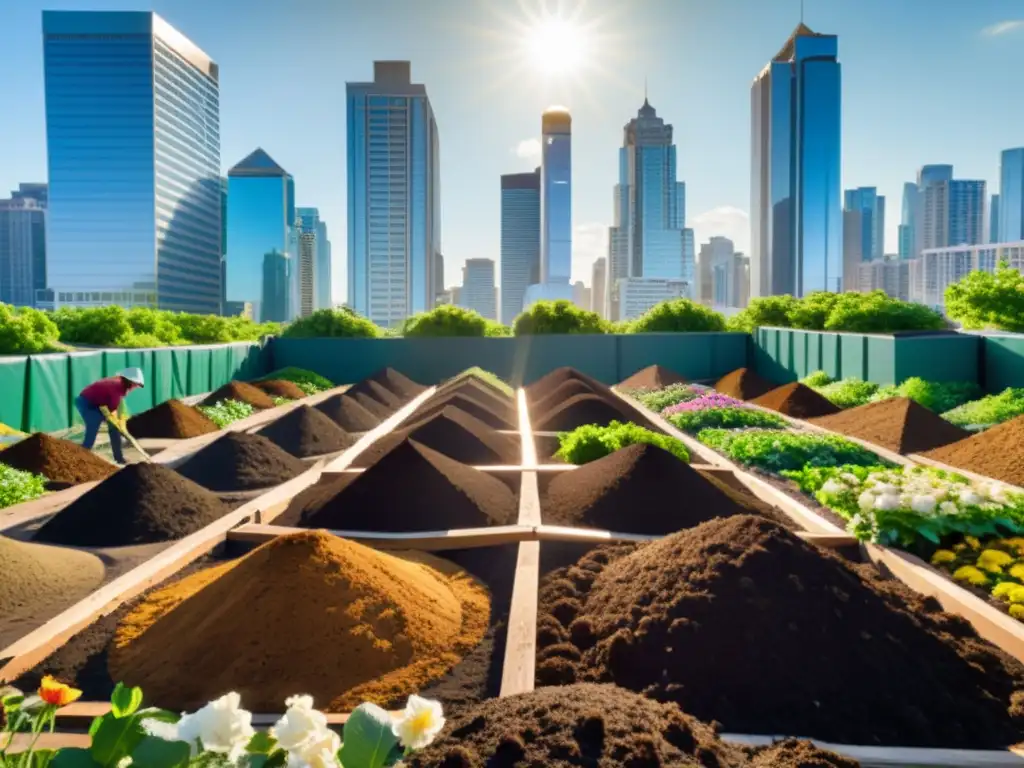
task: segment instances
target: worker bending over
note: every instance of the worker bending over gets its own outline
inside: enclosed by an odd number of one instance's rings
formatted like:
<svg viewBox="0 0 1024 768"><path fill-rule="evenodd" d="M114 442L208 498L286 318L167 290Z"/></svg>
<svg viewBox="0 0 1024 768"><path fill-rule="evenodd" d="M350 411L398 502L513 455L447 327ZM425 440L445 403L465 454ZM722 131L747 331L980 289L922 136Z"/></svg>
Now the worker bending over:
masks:
<svg viewBox="0 0 1024 768"><path fill-rule="evenodd" d="M121 433L126 430L125 421L118 413L126 395L135 389L144 387L144 373L136 366L119 371L116 375L98 380L84 388L74 402L85 424L85 434L82 447L92 450L101 425L106 421L113 427L108 430L113 457L118 464L125 464L121 442Z"/></svg>

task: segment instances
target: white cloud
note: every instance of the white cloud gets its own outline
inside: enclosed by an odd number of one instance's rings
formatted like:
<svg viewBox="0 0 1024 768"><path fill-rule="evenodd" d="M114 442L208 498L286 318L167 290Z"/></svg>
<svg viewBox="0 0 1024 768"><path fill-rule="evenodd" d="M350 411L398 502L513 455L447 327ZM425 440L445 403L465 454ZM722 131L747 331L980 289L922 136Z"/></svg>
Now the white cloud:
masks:
<svg viewBox="0 0 1024 768"><path fill-rule="evenodd" d="M1005 20L986 27L982 31L982 35L992 37L1004 35L1024 28L1024 19L1017 19L1015 20Z"/></svg>
<svg viewBox="0 0 1024 768"><path fill-rule="evenodd" d="M591 282L593 264L596 259L607 255L608 245L608 226L595 221L574 225L572 238L572 281L581 280L589 286Z"/></svg>
<svg viewBox="0 0 1024 768"><path fill-rule="evenodd" d="M541 145L539 139L533 138L521 140L513 150L514 154L518 157L535 163L540 161L541 155Z"/></svg>
<svg viewBox="0 0 1024 768"><path fill-rule="evenodd" d="M732 206L720 206L692 217L688 217L688 226L694 229L695 243L695 252L699 253L701 244L709 241L711 236L724 236L733 241L736 250L749 254L750 230L749 214L745 211Z"/></svg>

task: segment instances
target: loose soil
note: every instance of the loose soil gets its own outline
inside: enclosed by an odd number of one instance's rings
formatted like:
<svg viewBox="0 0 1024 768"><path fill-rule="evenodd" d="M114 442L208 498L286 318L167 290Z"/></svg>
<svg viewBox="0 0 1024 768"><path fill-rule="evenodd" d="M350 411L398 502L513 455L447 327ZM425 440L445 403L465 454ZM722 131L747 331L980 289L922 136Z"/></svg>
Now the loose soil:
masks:
<svg viewBox="0 0 1024 768"><path fill-rule="evenodd" d="M540 689L510 697L485 701L447 720L444 730L431 745L406 759L409 768L469 768L525 766L544 766L548 768L571 768L579 766L626 766L633 768L664 766L703 768L789 768L853 768L858 764L815 748L807 742L788 742L755 752L753 763L748 760L749 750L721 741L714 725L708 725L684 713L674 704L657 702L612 685L580 684Z"/></svg>
<svg viewBox="0 0 1024 768"><path fill-rule="evenodd" d="M901 454L918 453L959 441L972 434L952 424L925 407L908 398L899 397L865 405L843 411L835 415L809 420L814 424L835 432L865 440Z"/></svg>
<svg viewBox="0 0 1024 768"><path fill-rule="evenodd" d="M496 431L483 422L458 408L449 405L441 411L383 437L371 445L355 459L352 466L361 467L371 466L398 444L407 439L413 440L463 464L474 465L520 465L521 453L518 442Z"/></svg>
<svg viewBox="0 0 1024 768"><path fill-rule="evenodd" d="M977 434L966 433L965 438L923 454L928 457L962 469L984 475L1017 486L1024 485L1024 415L1010 420Z"/></svg>
<svg viewBox="0 0 1024 768"><path fill-rule="evenodd" d="M331 418L334 423L347 432L361 432L370 431L380 424L381 419L362 406L354 399L343 394L339 394L319 403L315 407Z"/></svg>
<svg viewBox="0 0 1024 768"><path fill-rule="evenodd" d="M305 458L343 451L355 443L356 439L339 427L326 415L320 411L305 404L301 404L265 427L259 430L257 434L266 438L295 457Z"/></svg>
<svg viewBox="0 0 1024 768"><path fill-rule="evenodd" d="M351 398L382 421L386 419L401 407L402 403L392 394L374 382L369 382L362 391L347 391L344 396Z"/></svg>
<svg viewBox="0 0 1024 768"><path fill-rule="evenodd" d="M513 430L517 428L515 413L505 406L495 407L483 402L476 397L460 393L456 393L435 400L431 400L409 417L409 421L420 421L448 408L454 408L480 421L492 429L501 430Z"/></svg>
<svg viewBox="0 0 1024 768"><path fill-rule="evenodd" d="M427 387L414 381L392 368L388 367L381 370L372 375L369 379L379 384L392 393L398 396L404 401L412 399L427 389Z"/></svg>
<svg viewBox="0 0 1024 768"><path fill-rule="evenodd" d="M719 720L728 732L759 734L799 734L836 743L1000 750L1021 740L1023 665L980 639L966 620L942 612L936 600L922 598L896 582L884 580L869 567L849 564L766 519L748 516L718 519L648 544L601 546L570 567L545 577L540 594L541 616L549 616L538 657L538 680L542 685L591 681L612 682L658 700L673 701L698 718Z"/></svg>
<svg viewBox="0 0 1024 768"><path fill-rule="evenodd" d="M103 562L93 554L74 550L18 541L0 535L0 647L17 639L15 633L34 617L51 615L85 597L103 582L105 570Z"/></svg>
<svg viewBox="0 0 1024 768"><path fill-rule="evenodd" d="M304 462L288 453L265 436L240 432L228 432L197 452L176 469L181 475L209 490L224 492L243 491L272 487L294 478L309 468Z"/></svg>
<svg viewBox="0 0 1024 768"><path fill-rule="evenodd" d="M534 431L570 431L582 425L591 424L606 426L613 421L632 422L648 427L646 420L627 409L624 405L595 394L580 394L563 401L545 414L541 415L533 425Z"/></svg>
<svg viewBox="0 0 1024 768"><path fill-rule="evenodd" d="M599 393L586 383L576 379L569 379L559 385L547 395L534 403L530 404L530 413L535 418L539 418L545 415L558 406L573 397L580 395L594 395L608 397L605 393Z"/></svg>
<svg viewBox="0 0 1024 768"><path fill-rule="evenodd" d="M168 468L157 464L139 463L125 467L70 504L43 525L36 533L35 540L46 543L93 547L118 546L166 541L184 537L215 521L228 512L229 508L210 492Z"/></svg>
<svg viewBox="0 0 1024 768"><path fill-rule="evenodd" d="M729 373L718 380L713 387L716 391L739 400L752 400L766 394L777 386L756 374L753 370L746 368L740 368Z"/></svg>
<svg viewBox="0 0 1024 768"><path fill-rule="evenodd" d="M525 388L527 400L531 405L545 398L560 385L569 380L581 381L597 393L610 395L610 388L596 379L571 367L561 367L550 372Z"/></svg>
<svg viewBox="0 0 1024 768"><path fill-rule="evenodd" d="M252 382L253 385L267 394L273 397L282 397L294 400L299 400L306 397L305 392L293 382L279 379Z"/></svg>
<svg viewBox="0 0 1024 768"><path fill-rule="evenodd" d="M765 394L750 401L754 404L797 418L805 419L828 416L839 413L841 409L836 406L823 396L809 387L798 382L793 382L776 388Z"/></svg>
<svg viewBox="0 0 1024 768"><path fill-rule="evenodd" d="M39 432L35 433L0 452L0 461L16 469L44 475L54 487L69 486L105 479L117 471L117 467L76 443Z"/></svg>
<svg viewBox="0 0 1024 768"><path fill-rule="evenodd" d="M796 527L783 513L748 494L735 490L713 476L691 467L667 451L649 444L634 444L573 470L559 473L551 480L541 501L542 518L546 524L587 527L646 535L661 535L696 526L713 518L744 514L758 514L790 527Z"/></svg>
<svg viewBox="0 0 1024 768"><path fill-rule="evenodd" d="M211 406L226 400L233 400L247 403L257 409L268 409L274 407L273 399L266 393L254 385L239 381L231 381L213 392L202 401L202 405Z"/></svg>
<svg viewBox="0 0 1024 768"><path fill-rule="evenodd" d="M637 372L620 382L617 386L621 389L627 390L648 389L660 389L675 384L684 384L689 383L687 379L674 371L659 365L651 365Z"/></svg>
<svg viewBox="0 0 1024 768"><path fill-rule="evenodd" d="M391 532L440 530L515 524L519 518L516 496L504 482L406 438L354 479L341 478L334 484L317 485L296 496L283 518L289 522L298 516L302 527L347 530L369 530Z"/></svg>
<svg viewBox="0 0 1024 768"><path fill-rule="evenodd" d="M276 538L241 558L192 575L151 594L120 621L108 655L111 677L142 687L169 709L191 710L229 690L236 690L254 711L278 711L296 689L310 694L325 711L346 711L367 700L388 707L443 675L482 640L490 619L490 598L485 587L452 563L422 553L388 554L317 530ZM276 627L301 628L295 632L267 631Z"/></svg>
<svg viewBox="0 0 1024 768"><path fill-rule="evenodd" d="M211 433L218 431L219 427L199 410L178 400L172 399L130 418L127 423L128 432L135 438L158 438L185 439Z"/></svg>
<svg viewBox="0 0 1024 768"><path fill-rule="evenodd" d="M516 409L516 398L475 377L470 376L451 382L439 387L429 402L436 398L447 396L453 394L465 394L486 404L499 408Z"/></svg>

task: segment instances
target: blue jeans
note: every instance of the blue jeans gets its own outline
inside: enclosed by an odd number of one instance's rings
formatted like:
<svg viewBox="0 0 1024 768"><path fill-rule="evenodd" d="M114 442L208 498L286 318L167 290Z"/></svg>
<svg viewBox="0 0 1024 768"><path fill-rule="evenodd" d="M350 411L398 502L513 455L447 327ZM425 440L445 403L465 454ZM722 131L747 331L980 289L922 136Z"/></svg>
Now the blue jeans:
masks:
<svg viewBox="0 0 1024 768"><path fill-rule="evenodd" d="M83 396L78 396L75 401L75 405L85 424L85 435L83 441L83 447L90 450L92 449L98 434L100 427L106 420L99 408L91 404ZM125 460L122 452L121 435L119 431L108 423L108 430L111 448L115 461L120 464L124 464Z"/></svg>

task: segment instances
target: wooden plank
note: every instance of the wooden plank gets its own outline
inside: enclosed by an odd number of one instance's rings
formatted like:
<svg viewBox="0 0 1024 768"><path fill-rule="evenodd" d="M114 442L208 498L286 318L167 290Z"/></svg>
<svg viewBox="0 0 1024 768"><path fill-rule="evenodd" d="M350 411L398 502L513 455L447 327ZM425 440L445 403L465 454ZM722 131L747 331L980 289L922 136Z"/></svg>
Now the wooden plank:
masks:
<svg viewBox="0 0 1024 768"><path fill-rule="evenodd" d="M535 682L536 644L539 579L540 542L532 541L519 544L515 578L510 609L501 687L499 695L503 697L533 691Z"/></svg>
<svg viewBox="0 0 1024 768"><path fill-rule="evenodd" d="M522 525L510 525L479 528L397 533L390 532L327 530L330 534L380 548L429 550L485 547L502 545L536 539L534 528ZM279 536L308 531L310 529L249 523L227 532L227 540L259 545Z"/></svg>

